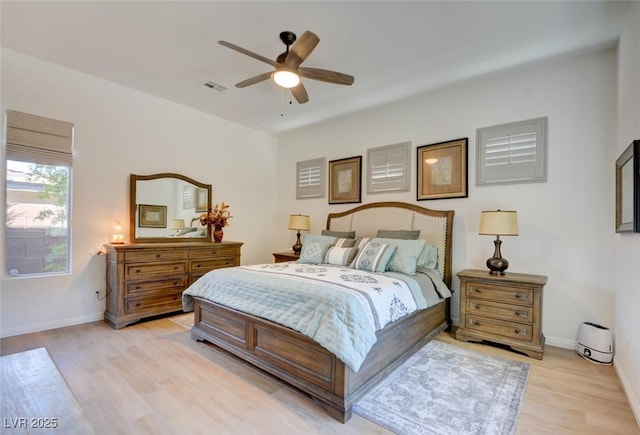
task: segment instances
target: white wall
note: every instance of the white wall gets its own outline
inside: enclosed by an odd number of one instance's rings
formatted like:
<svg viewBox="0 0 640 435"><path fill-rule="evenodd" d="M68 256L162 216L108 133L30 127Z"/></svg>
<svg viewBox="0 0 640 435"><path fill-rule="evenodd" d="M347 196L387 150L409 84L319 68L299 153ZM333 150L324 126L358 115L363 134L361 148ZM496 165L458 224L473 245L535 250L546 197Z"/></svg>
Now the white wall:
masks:
<svg viewBox="0 0 640 435"><path fill-rule="evenodd" d="M276 150L275 140L270 136L146 94L4 49L1 53L1 113L10 109L72 122L75 126L72 207L72 274L68 276L10 279L2 278L0 296L0 335L7 336L98 320L103 316L104 302L95 299L95 291L105 289L105 258L95 254L109 238L114 220L118 219L124 224L128 222L128 202L129 174L180 173L213 186L213 201L230 203L234 217L225 231L225 240L245 241L242 252L242 263L269 262L275 239L269 230L275 224ZM1 210L5 216L4 190Z"/></svg>
<svg viewBox="0 0 640 435"><path fill-rule="evenodd" d="M599 52L525 66L442 89L394 104L279 136L278 183L278 208L281 221L287 213L309 213L312 221L312 232L318 232L325 226L326 213L349 209L352 205L327 205L327 198L296 201L295 196L295 170L297 161L324 156L329 160L362 155L365 169L367 148L411 140L413 146L411 191L407 193L367 195L363 185L363 202L397 200L415 203L424 207L455 210L453 252L453 274L465 268L485 268L484 263L493 253L493 238L477 235L480 211L499 208L518 210L521 236L503 238L502 255L510 261L509 271L548 275L548 282L544 294L543 328L548 344L574 347L578 327L582 321L592 321L613 327L615 296L613 279L613 180L608 149L615 138L616 57L614 48ZM534 118L548 115L549 140L548 149L548 183L484 187L475 187L475 128ZM469 198L416 202L415 147L461 137L469 137ZM452 317L458 321L458 294L454 298ZM457 291L460 283L455 277L453 287Z"/></svg>
<svg viewBox="0 0 640 435"><path fill-rule="evenodd" d="M640 326L639 322L640 306L640 234L618 234L615 238L615 242L613 278L617 295L615 310L615 355L614 364L622 380L637 421L640 426ZM618 54L618 135L613 154L609 156L609 166L614 168L614 162L618 157L634 139L640 139L640 3L634 1L630 7L619 44Z"/></svg>

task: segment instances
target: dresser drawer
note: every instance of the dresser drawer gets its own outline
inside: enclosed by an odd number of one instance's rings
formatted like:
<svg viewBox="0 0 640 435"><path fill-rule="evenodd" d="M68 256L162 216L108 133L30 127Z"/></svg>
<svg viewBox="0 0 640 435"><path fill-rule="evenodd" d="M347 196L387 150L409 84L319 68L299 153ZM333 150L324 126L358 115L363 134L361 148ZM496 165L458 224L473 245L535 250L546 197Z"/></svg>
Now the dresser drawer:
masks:
<svg viewBox="0 0 640 435"><path fill-rule="evenodd" d="M237 257L239 254L239 248L236 246L229 246L213 244L211 247L197 248L192 248L191 251L191 255L190 255L192 259L204 258L219 257Z"/></svg>
<svg viewBox="0 0 640 435"><path fill-rule="evenodd" d="M186 271L186 261L181 262L167 263L158 263L134 264L125 264L125 279L145 278L151 276L156 276L161 275L168 276L184 274Z"/></svg>
<svg viewBox="0 0 640 435"><path fill-rule="evenodd" d="M184 260L188 258L188 250L183 248L179 249L161 250L146 250L126 252L124 254L124 262L139 262L162 261Z"/></svg>
<svg viewBox="0 0 640 435"><path fill-rule="evenodd" d="M197 260L191 260L191 266L190 271L196 273L204 273L208 271L216 269L221 268L231 267L236 265L236 258L232 257L228 257L226 258L205 259Z"/></svg>
<svg viewBox="0 0 640 435"><path fill-rule="evenodd" d="M180 292L161 295L155 295L125 298L125 314L150 312L157 313L182 310L182 292Z"/></svg>
<svg viewBox="0 0 640 435"><path fill-rule="evenodd" d="M173 292L182 291L185 287L185 278L183 274L182 276L154 281L139 281L127 282L125 297L139 294L147 292L160 292L164 290L173 290Z"/></svg>
<svg viewBox="0 0 640 435"><path fill-rule="evenodd" d="M513 305L483 300L470 298L467 301L466 312L473 315L477 315L486 316L503 320L529 323L533 322L533 307Z"/></svg>
<svg viewBox="0 0 640 435"><path fill-rule="evenodd" d="M492 285L475 282L468 282L466 289L466 296L469 298L489 300L510 304L533 305L533 298L534 292L532 288Z"/></svg>
<svg viewBox="0 0 640 435"><path fill-rule="evenodd" d="M466 315L466 328L473 331L474 330L502 336L514 339L526 341L531 341L533 334L532 326L527 324L522 324L503 321L471 315Z"/></svg>

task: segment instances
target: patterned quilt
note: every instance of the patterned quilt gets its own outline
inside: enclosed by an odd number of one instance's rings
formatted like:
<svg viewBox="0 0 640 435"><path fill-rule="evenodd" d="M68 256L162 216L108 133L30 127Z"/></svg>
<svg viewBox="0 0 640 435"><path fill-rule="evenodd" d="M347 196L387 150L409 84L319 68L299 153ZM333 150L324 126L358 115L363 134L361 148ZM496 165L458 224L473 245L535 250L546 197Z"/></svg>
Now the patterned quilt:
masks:
<svg viewBox="0 0 640 435"><path fill-rule="evenodd" d="M291 262L219 269L209 272L183 292L183 307L185 311L193 311L193 296L204 298L225 306L269 320L300 332L314 340L334 354L354 371L358 370L376 340L376 332L388 324L418 309L426 308L451 295L436 273L429 276L412 276L396 273L379 274L337 266L300 264Z"/></svg>

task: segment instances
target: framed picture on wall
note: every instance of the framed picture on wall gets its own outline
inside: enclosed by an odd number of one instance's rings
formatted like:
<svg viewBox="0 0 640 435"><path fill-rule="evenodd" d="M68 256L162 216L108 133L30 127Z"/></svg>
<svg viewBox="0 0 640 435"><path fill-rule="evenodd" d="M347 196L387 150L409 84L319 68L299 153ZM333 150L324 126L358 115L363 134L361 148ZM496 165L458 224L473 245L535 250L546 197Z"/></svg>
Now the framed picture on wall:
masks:
<svg viewBox="0 0 640 435"><path fill-rule="evenodd" d="M167 206L155 205L146 205L140 204L138 212L139 212L139 227L152 228L166 228L167 210Z"/></svg>
<svg viewBox="0 0 640 435"><path fill-rule="evenodd" d="M616 162L616 232L620 233L625 232L640 232L640 139L633 141L619 157Z"/></svg>
<svg viewBox="0 0 640 435"><path fill-rule="evenodd" d="M468 197L467 160L468 137L454 140L417 147L417 200L424 200Z"/></svg>
<svg viewBox="0 0 640 435"><path fill-rule="evenodd" d="M361 179L362 155L338 160L329 161L329 204L357 203L361 203Z"/></svg>

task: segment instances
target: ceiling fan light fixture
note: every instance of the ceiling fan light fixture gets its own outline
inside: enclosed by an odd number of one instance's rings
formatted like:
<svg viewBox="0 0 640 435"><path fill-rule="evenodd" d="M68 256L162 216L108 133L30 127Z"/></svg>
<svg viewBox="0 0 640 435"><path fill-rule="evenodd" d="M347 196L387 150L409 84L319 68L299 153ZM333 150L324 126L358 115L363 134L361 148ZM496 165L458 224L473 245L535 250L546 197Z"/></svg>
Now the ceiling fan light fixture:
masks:
<svg viewBox="0 0 640 435"><path fill-rule="evenodd" d="M300 83L300 77L295 72L283 69L275 71L272 75L272 78L276 84L284 88L292 88L296 86Z"/></svg>

